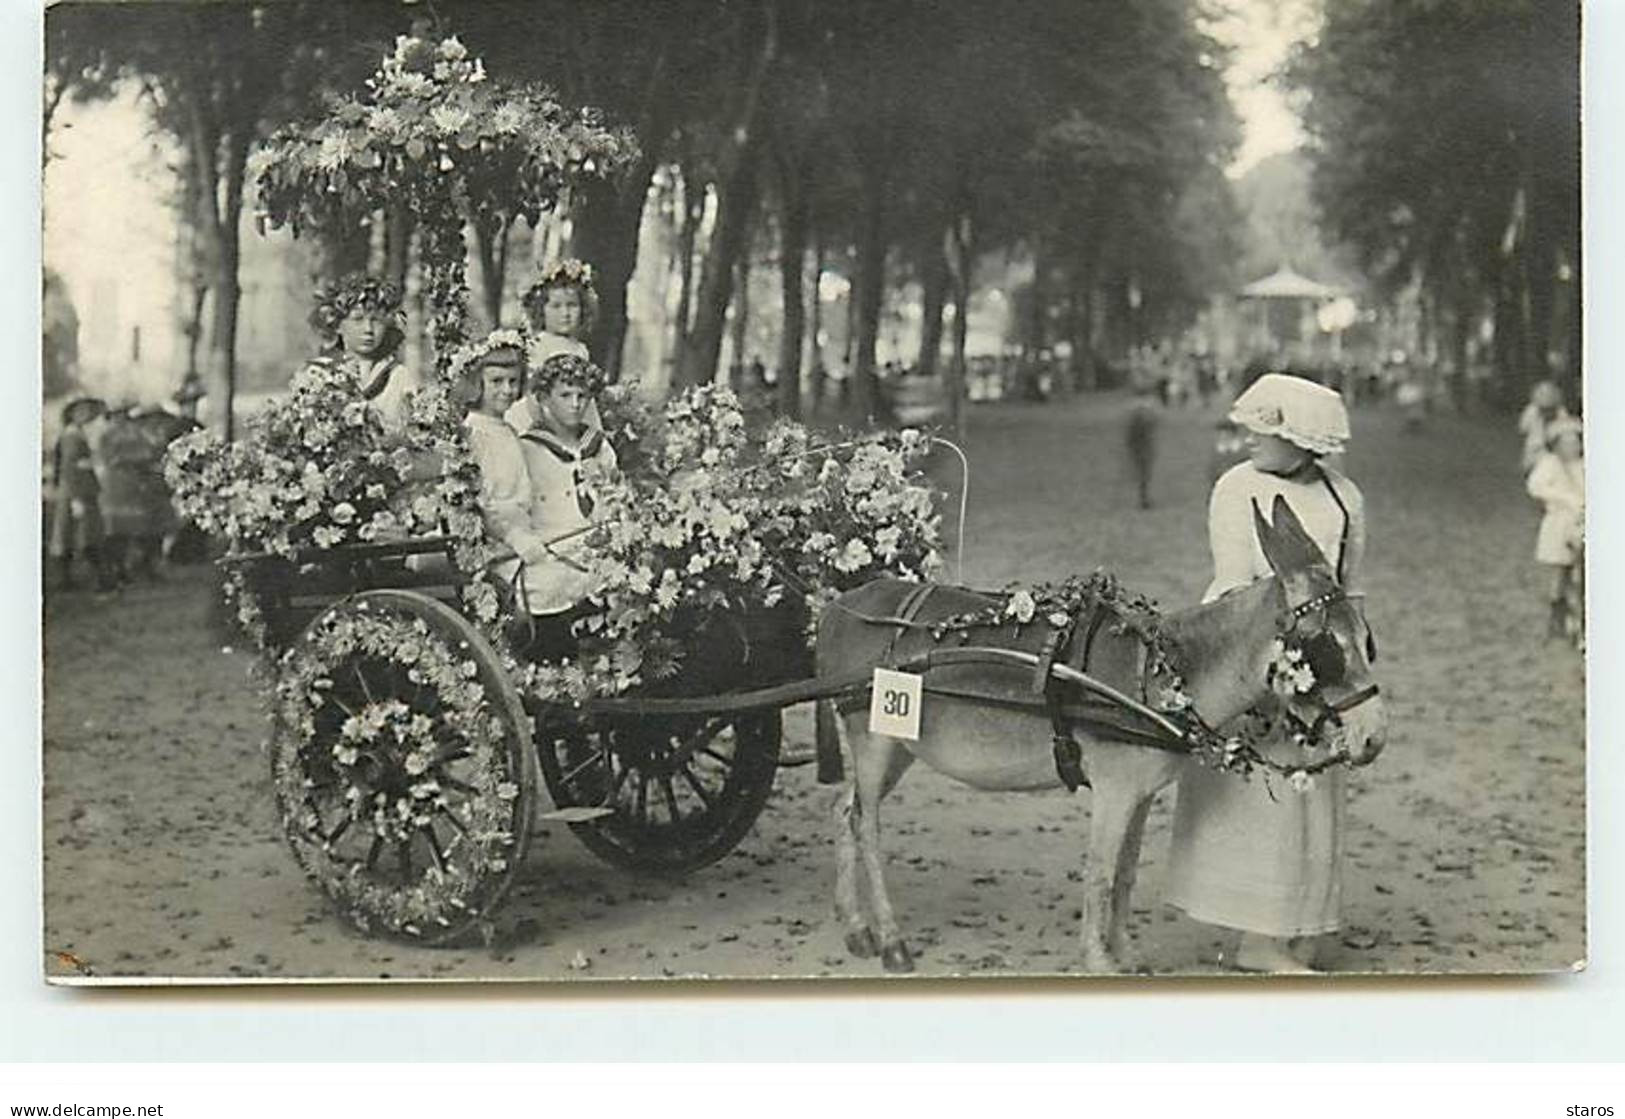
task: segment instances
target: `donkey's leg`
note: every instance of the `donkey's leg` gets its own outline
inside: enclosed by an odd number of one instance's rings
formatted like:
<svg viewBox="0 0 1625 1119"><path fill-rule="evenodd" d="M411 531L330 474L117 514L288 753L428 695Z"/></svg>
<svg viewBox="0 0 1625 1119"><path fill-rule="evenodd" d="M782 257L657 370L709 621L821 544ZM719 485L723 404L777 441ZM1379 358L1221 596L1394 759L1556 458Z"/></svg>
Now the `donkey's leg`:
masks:
<svg viewBox="0 0 1625 1119"><path fill-rule="evenodd" d="M879 810L882 799L896 784L913 760L913 755L891 738L870 734L866 740L868 748L856 758L855 779L858 847L868 881L870 904L880 938L882 964L887 971L905 972L913 970L913 957L900 932L885 884L879 837Z"/></svg>
<svg viewBox="0 0 1625 1119"><path fill-rule="evenodd" d="M1113 930L1119 918L1117 911L1118 894L1117 887L1125 842L1138 805L1134 789L1117 780L1107 780L1104 774L1092 774L1095 783L1092 796L1089 845L1084 873L1084 892L1081 931L1081 948L1085 965L1091 972L1114 972L1122 970L1112 945Z"/></svg>
<svg viewBox="0 0 1625 1119"><path fill-rule="evenodd" d="M879 953L878 940L862 912L858 889L858 841L856 831L856 768L852 743L844 719L832 710L831 721L835 729L845 773L843 782L832 805L832 820L835 829L836 849L835 910L843 929L847 950L856 957L873 957Z"/></svg>
<svg viewBox="0 0 1625 1119"><path fill-rule="evenodd" d="M1144 831L1154 793L1147 793L1131 811L1118 857L1113 888L1111 923L1106 936L1108 948L1121 967L1132 970L1138 966L1127 943L1126 928L1132 913L1131 900L1137 875Z"/></svg>

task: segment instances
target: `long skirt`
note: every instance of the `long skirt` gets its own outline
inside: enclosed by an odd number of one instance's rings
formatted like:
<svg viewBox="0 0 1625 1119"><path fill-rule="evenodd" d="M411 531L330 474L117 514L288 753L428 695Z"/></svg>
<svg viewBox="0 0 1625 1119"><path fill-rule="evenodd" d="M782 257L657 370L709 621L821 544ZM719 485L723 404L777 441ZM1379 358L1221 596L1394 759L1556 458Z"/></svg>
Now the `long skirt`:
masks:
<svg viewBox="0 0 1625 1119"><path fill-rule="evenodd" d="M1317 935L1340 926L1345 794L1344 773L1336 768L1315 775L1313 787L1300 794L1281 777L1257 775L1244 779L1192 763L1181 778L1172 836L1168 901L1199 921L1277 937Z"/></svg>

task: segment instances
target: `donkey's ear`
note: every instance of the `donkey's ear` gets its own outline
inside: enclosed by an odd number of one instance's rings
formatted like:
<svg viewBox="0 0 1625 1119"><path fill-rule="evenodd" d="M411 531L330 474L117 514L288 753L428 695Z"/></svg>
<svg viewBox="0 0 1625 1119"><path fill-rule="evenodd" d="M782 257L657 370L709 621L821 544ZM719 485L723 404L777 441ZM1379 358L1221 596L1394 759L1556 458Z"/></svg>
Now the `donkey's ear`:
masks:
<svg viewBox="0 0 1625 1119"><path fill-rule="evenodd" d="M1252 502L1256 533L1262 551L1269 565L1276 575L1283 576L1305 570L1309 557L1304 548L1302 527L1283 498L1277 495L1273 502L1270 520L1265 519L1255 498ZM1287 527L1289 521L1298 528L1295 533Z"/></svg>
<svg viewBox="0 0 1625 1119"><path fill-rule="evenodd" d="M1327 566L1328 562L1321 548L1309 534L1297 514L1282 496L1276 495L1273 505L1271 518L1277 535L1284 541L1290 541L1291 549L1301 554L1300 564L1304 567L1316 565Z"/></svg>

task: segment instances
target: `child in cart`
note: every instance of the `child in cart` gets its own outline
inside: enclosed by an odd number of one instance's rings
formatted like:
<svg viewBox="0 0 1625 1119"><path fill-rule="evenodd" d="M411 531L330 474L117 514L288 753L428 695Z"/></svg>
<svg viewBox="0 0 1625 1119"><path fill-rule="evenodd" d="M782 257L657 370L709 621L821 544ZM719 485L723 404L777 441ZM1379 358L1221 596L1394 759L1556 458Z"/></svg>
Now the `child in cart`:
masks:
<svg viewBox="0 0 1625 1119"><path fill-rule="evenodd" d="M584 340L590 333L596 308L596 299L591 266L574 258L561 261L545 272L539 282L525 292L522 303L530 328L527 362L530 369L539 370L552 356L564 354L588 361L590 355ZM517 431L524 434L541 420L542 404L533 382L530 393L515 403L504 418ZM590 402L587 420L599 427L596 404Z"/></svg>
<svg viewBox="0 0 1625 1119"><path fill-rule="evenodd" d="M545 557L526 564L525 583L529 611L536 623L536 638L531 654L539 660L568 656L575 648L574 625L592 608L586 601L593 584L582 534L590 525L594 505L585 479L592 473L612 471L617 465L616 454L596 418L595 399L606 383L603 371L585 357L559 352L532 370L530 400L536 404L536 422L519 436L531 490L531 523L547 543Z"/></svg>

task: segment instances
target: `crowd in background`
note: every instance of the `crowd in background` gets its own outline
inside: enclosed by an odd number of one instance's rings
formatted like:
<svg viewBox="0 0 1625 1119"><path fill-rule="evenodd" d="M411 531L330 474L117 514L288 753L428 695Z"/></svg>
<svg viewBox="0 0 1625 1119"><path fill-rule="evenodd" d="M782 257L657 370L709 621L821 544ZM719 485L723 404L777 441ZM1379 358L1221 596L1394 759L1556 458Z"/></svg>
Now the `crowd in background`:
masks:
<svg viewBox="0 0 1625 1119"><path fill-rule="evenodd" d="M60 429L50 443L43 494L48 587L64 591L86 586L109 596L138 580L157 581L166 562L188 562L202 557L202 541L177 519L162 471L163 454L173 440L199 427L195 414L199 391L190 383L171 400L172 410L153 405L109 404L87 395L69 400L60 410Z"/></svg>

